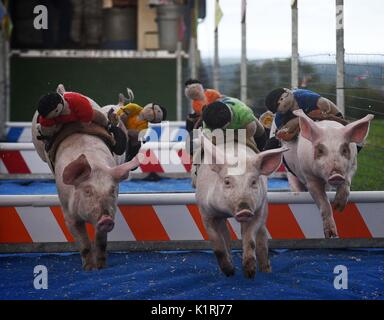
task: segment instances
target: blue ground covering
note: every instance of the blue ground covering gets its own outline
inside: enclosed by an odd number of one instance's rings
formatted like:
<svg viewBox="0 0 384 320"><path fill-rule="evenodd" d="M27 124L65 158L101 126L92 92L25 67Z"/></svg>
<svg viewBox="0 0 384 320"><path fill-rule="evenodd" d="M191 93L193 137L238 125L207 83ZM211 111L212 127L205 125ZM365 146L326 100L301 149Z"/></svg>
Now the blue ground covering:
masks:
<svg viewBox="0 0 384 320"><path fill-rule="evenodd" d="M235 277L226 278L218 269L215 257L211 251L167 252L151 252L109 253L109 268L100 271L82 272L79 254L75 253L59 254L0 254L0 299L378 299L384 298L384 249L362 249L359 250L271 250L271 262L274 273L268 274L258 273L255 280L244 279L241 269L241 251L234 251L234 260L237 270ZM192 192L189 179L163 179L157 182L141 181L129 181L121 184L120 192ZM22 181L2 180L0 184L0 194L56 194L56 189L53 181ZM34 290L33 285L33 270L36 265L45 265L48 269L48 290ZM336 290L333 286L334 277L333 270L336 265L345 265L348 269L349 286L347 290ZM287 180L269 179L269 190L287 189Z"/></svg>
<svg viewBox="0 0 384 320"><path fill-rule="evenodd" d="M99 271L85 272L81 270L79 254L26 254L0 255L0 299L199 299L370 299L384 299L384 249L362 249L359 250L271 250L271 261L273 272L268 274L258 273L253 281L244 278L241 271L241 251L234 251L234 260L237 272L234 277L226 278L218 269L214 255L211 251L131 253L109 253L109 268ZM37 265L45 265L48 270L48 290L35 290L33 286L33 268ZM334 277L333 271L335 266L340 264L348 267L348 290L336 290L333 285Z"/></svg>
<svg viewBox="0 0 384 320"><path fill-rule="evenodd" d="M120 184L120 193L145 192L193 192L194 190L191 186L191 180L187 178L185 179L162 179L158 181L151 181L137 180L125 181ZM0 180L0 194L53 194L57 194L57 190L53 180ZM268 180L268 186L269 190L279 190L288 188L288 183L286 179L277 179L273 178Z"/></svg>

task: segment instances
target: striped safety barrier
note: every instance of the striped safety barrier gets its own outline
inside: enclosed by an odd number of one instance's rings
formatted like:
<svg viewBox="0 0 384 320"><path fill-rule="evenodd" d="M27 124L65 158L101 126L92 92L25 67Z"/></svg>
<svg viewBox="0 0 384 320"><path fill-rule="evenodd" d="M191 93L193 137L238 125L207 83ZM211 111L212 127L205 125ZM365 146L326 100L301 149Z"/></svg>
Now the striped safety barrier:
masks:
<svg viewBox="0 0 384 320"><path fill-rule="evenodd" d="M119 198L119 203L115 219L115 227L108 237L110 241L169 241L192 240L207 240L208 238L193 194L121 194ZM0 244L25 243L74 242L73 238L65 224L63 214L58 201L58 196L0 196ZM277 192L268 194L270 203L267 223L268 235L270 239L285 239L289 240L308 239L324 239L322 220L318 209L308 193L283 193ZM335 211L333 215L338 229L339 237L343 239L366 238L364 239L384 238L384 192L352 192L346 208L342 213ZM233 219L228 219L228 225L232 239L236 240L241 238L240 224ZM88 230L90 236L94 238L94 231L89 225ZM329 193L330 198L334 198L334 193Z"/></svg>
<svg viewBox="0 0 384 320"><path fill-rule="evenodd" d="M175 175L179 177L183 176L188 177L191 166L191 160L190 156L185 150L185 142L187 135L185 128L185 123L180 121L174 121L172 122L164 122L160 124L151 124L144 137L147 142L143 146L143 150L146 150L146 156L150 161L142 165L133 172L135 176L142 177L146 176L141 174L152 173ZM47 164L40 159L32 143L31 126L31 122L7 122L7 139L8 143L0 143L0 173L6 177L10 177L13 175L47 175L51 174L50 170ZM285 167L282 165L274 176L279 177L285 175Z"/></svg>
<svg viewBox="0 0 384 320"><path fill-rule="evenodd" d="M152 172L159 173L183 173L188 174L191 168L191 158L184 148L185 142L148 142L143 144L142 151L145 151L146 161L139 166L134 172L137 173L148 173ZM8 176L14 174L51 174L50 170L47 164L41 160L32 143L0 143L0 173Z"/></svg>
<svg viewBox="0 0 384 320"><path fill-rule="evenodd" d="M185 141L187 136L187 132L185 130L185 123L180 121L172 121L159 124L150 124L146 134L147 140L152 142L157 141L169 141L176 142ZM14 143L17 142L32 142L31 122L6 122L6 141Z"/></svg>
<svg viewBox="0 0 384 320"><path fill-rule="evenodd" d="M146 173L173 174L189 176L191 165L191 158L188 152L186 151L184 142L148 142L142 145L142 149L145 153L147 161L141 164L133 173L137 174ZM4 175L8 177L12 175L28 175L51 174L50 169L46 163L40 159L32 143L0 143L0 174ZM282 164L273 177L278 177L285 174L285 169Z"/></svg>

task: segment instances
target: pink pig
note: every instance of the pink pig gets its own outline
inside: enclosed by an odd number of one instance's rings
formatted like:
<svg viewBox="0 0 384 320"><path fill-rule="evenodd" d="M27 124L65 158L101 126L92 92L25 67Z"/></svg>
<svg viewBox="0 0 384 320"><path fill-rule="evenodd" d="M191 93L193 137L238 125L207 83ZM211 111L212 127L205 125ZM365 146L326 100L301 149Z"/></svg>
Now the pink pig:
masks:
<svg viewBox="0 0 384 320"><path fill-rule="evenodd" d="M297 141L283 143L290 149L284 154L284 158L290 169L297 175L289 174L289 180L292 191L304 191L308 190L320 210L323 221L324 233L326 238L333 237L337 237L337 230L332 213L332 208L326 193L330 186L336 187L336 195L333 204L334 208L339 211L343 211L347 203L350 192L351 182L357 168L357 149L356 144L360 144L364 142L369 130L369 125L374 116L370 114L359 120L353 122L345 126L334 121L325 121L315 122L308 117L302 110L297 110L293 113L299 117L300 129L300 134Z"/></svg>
<svg viewBox="0 0 384 320"><path fill-rule="evenodd" d="M79 133L75 133L65 138L60 144L55 155L56 161L54 171L55 180L66 223L72 234L78 243L84 270L100 269L106 267L106 261L107 233L113 230L119 190L119 182L127 178L131 170L139 166L138 155L128 163L123 163L124 156L113 156L106 144L99 137ZM36 114L32 122L32 130L33 142L38 153L43 160L47 159L43 143L35 138L38 133L36 129ZM92 224L95 229L95 243L93 247L86 231L86 223ZM104 108L103 112L107 112L110 108Z"/></svg>
<svg viewBox="0 0 384 320"><path fill-rule="evenodd" d="M96 137L82 134L72 134L60 144L56 155L55 178L59 197L63 210L66 222L72 234L80 245L80 252L84 270L105 268L106 264L107 233L113 230L119 187L119 182L127 178L131 170L139 165L137 157L128 163L117 166L111 152L102 140ZM95 228L95 256L92 252L92 247L86 231L85 223L92 223Z"/></svg>
<svg viewBox="0 0 384 320"><path fill-rule="evenodd" d="M231 173L230 164L236 162L232 154L228 153L228 145L220 144L214 145L204 136L204 157L212 159L212 163L202 163L198 171L196 186L196 200L205 226L221 271L227 276L234 276L235 269L232 262L230 237L226 222L227 218L235 218L241 225L241 229L243 248L243 269L246 277L253 278L256 273L256 258L261 272L272 272L268 255L268 239L267 230L265 226L268 212L267 193L267 176L273 173L280 166L282 159L282 154L287 148L282 148L265 151L258 154L244 144L234 143L234 150L238 150L238 166L245 169L242 173L236 174Z"/></svg>

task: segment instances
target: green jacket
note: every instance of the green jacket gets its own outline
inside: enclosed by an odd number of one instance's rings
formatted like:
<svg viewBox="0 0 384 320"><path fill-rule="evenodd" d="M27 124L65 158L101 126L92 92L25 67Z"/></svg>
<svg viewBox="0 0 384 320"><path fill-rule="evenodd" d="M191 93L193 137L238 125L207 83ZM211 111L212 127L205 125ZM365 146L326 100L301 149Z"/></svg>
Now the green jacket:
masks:
<svg viewBox="0 0 384 320"><path fill-rule="evenodd" d="M256 118L251 108L250 108L241 101L235 98L229 97L225 97L219 100L229 106L232 111L233 117L231 123L225 129L243 129L250 123L256 120ZM206 124L204 122L204 128L207 128Z"/></svg>

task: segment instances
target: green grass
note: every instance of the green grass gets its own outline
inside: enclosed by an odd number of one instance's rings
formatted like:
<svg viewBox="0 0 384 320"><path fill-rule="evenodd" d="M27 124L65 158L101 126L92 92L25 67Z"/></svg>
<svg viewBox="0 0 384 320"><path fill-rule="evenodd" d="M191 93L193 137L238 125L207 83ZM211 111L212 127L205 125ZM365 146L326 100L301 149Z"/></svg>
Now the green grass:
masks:
<svg viewBox="0 0 384 320"><path fill-rule="evenodd" d="M358 169L352 181L351 190L356 191L384 190L384 119L374 119L371 123L370 129L366 145L363 148L358 155Z"/></svg>

